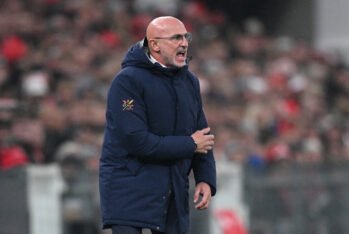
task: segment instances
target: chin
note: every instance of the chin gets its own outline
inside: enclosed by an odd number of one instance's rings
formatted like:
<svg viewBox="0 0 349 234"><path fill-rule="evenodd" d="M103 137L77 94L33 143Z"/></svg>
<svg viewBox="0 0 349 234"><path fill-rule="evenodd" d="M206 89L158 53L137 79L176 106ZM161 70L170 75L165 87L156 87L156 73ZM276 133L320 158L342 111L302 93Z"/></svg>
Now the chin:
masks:
<svg viewBox="0 0 349 234"><path fill-rule="evenodd" d="M180 68L186 65L186 63L184 62L180 63L176 63L173 65L177 67Z"/></svg>

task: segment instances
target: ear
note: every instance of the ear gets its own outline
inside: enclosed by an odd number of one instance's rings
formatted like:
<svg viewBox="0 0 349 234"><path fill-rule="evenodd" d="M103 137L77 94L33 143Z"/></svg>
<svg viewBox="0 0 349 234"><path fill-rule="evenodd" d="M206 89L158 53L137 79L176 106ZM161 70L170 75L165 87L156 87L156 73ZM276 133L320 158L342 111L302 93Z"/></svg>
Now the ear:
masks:
<svg viewBox="0 0 349 234"><path fill-rule="evenodd" d="M160 48L156 40L152 40L149 42L150 46L150 47L152 50L153 51L156 53L159 53L160 52Z"/></svg>

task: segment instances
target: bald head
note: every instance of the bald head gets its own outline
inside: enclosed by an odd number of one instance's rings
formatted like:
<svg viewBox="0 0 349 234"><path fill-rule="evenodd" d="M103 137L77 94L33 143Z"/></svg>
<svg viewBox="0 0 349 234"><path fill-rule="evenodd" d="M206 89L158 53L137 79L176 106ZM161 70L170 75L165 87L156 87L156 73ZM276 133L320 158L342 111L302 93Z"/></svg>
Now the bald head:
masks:
<svg viewBox="0 0 349 234"><path fill-rule="evenodd" d="M174 17L170 16L164 16L153 19L149 24L146 30L146 35L148 43L148 51L151 56L158 62L163 65L169 67L181 67L186 64L186 60L187 52L189 42L186 36L184 35L188 35L185 27L183 23L178 19Z"/></svg>
<svg viewBox="0 0 349 234"><path fill-rule="evenodd" d="M146 37L149 39L156 37L162 37L171 35L172 32L178 29L185 30L185 27L183 23L178 19L174 17L170 16L163 16L154 19L150 22L146 30Z"/></svg>

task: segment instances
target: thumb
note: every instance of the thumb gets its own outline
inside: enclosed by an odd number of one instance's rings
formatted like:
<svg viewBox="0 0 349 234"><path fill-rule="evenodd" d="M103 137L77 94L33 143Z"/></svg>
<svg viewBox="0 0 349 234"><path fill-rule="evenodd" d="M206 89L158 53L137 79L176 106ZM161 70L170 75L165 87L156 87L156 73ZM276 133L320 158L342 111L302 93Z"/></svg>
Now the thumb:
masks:
<svg viewBox="0 0 349 234"><path fill-rule="evenodd" d="M203 134L206 134L210 132L210 127L209 127L202 129Z"/></svg>

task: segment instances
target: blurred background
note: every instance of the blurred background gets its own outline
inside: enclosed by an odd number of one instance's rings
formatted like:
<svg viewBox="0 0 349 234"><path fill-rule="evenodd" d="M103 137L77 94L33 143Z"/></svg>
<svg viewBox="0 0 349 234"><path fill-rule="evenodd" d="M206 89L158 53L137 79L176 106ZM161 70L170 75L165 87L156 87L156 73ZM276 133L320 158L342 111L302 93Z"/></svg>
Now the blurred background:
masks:
<svg viewBox="0 0 349 234"><path fill-rule="evenodd" d="M201 212L191 211L191 234L340 234L349 233L349 104L349 60L348 23L349 2L344 0L293 0L289 1L267 0L196 0L1 0L0 8L0 234L106 234L110 232L101 230L98 191L98 162L103 134L105 102L109 84L119 70L121 61L129 46L142 39L147 25L153 17L170 14L181 19L194 38L189 50L193 58L189 66L200 80L205 109L210 126L216 136L215 154L218 173L218 192L209 210Z"/></svg>

